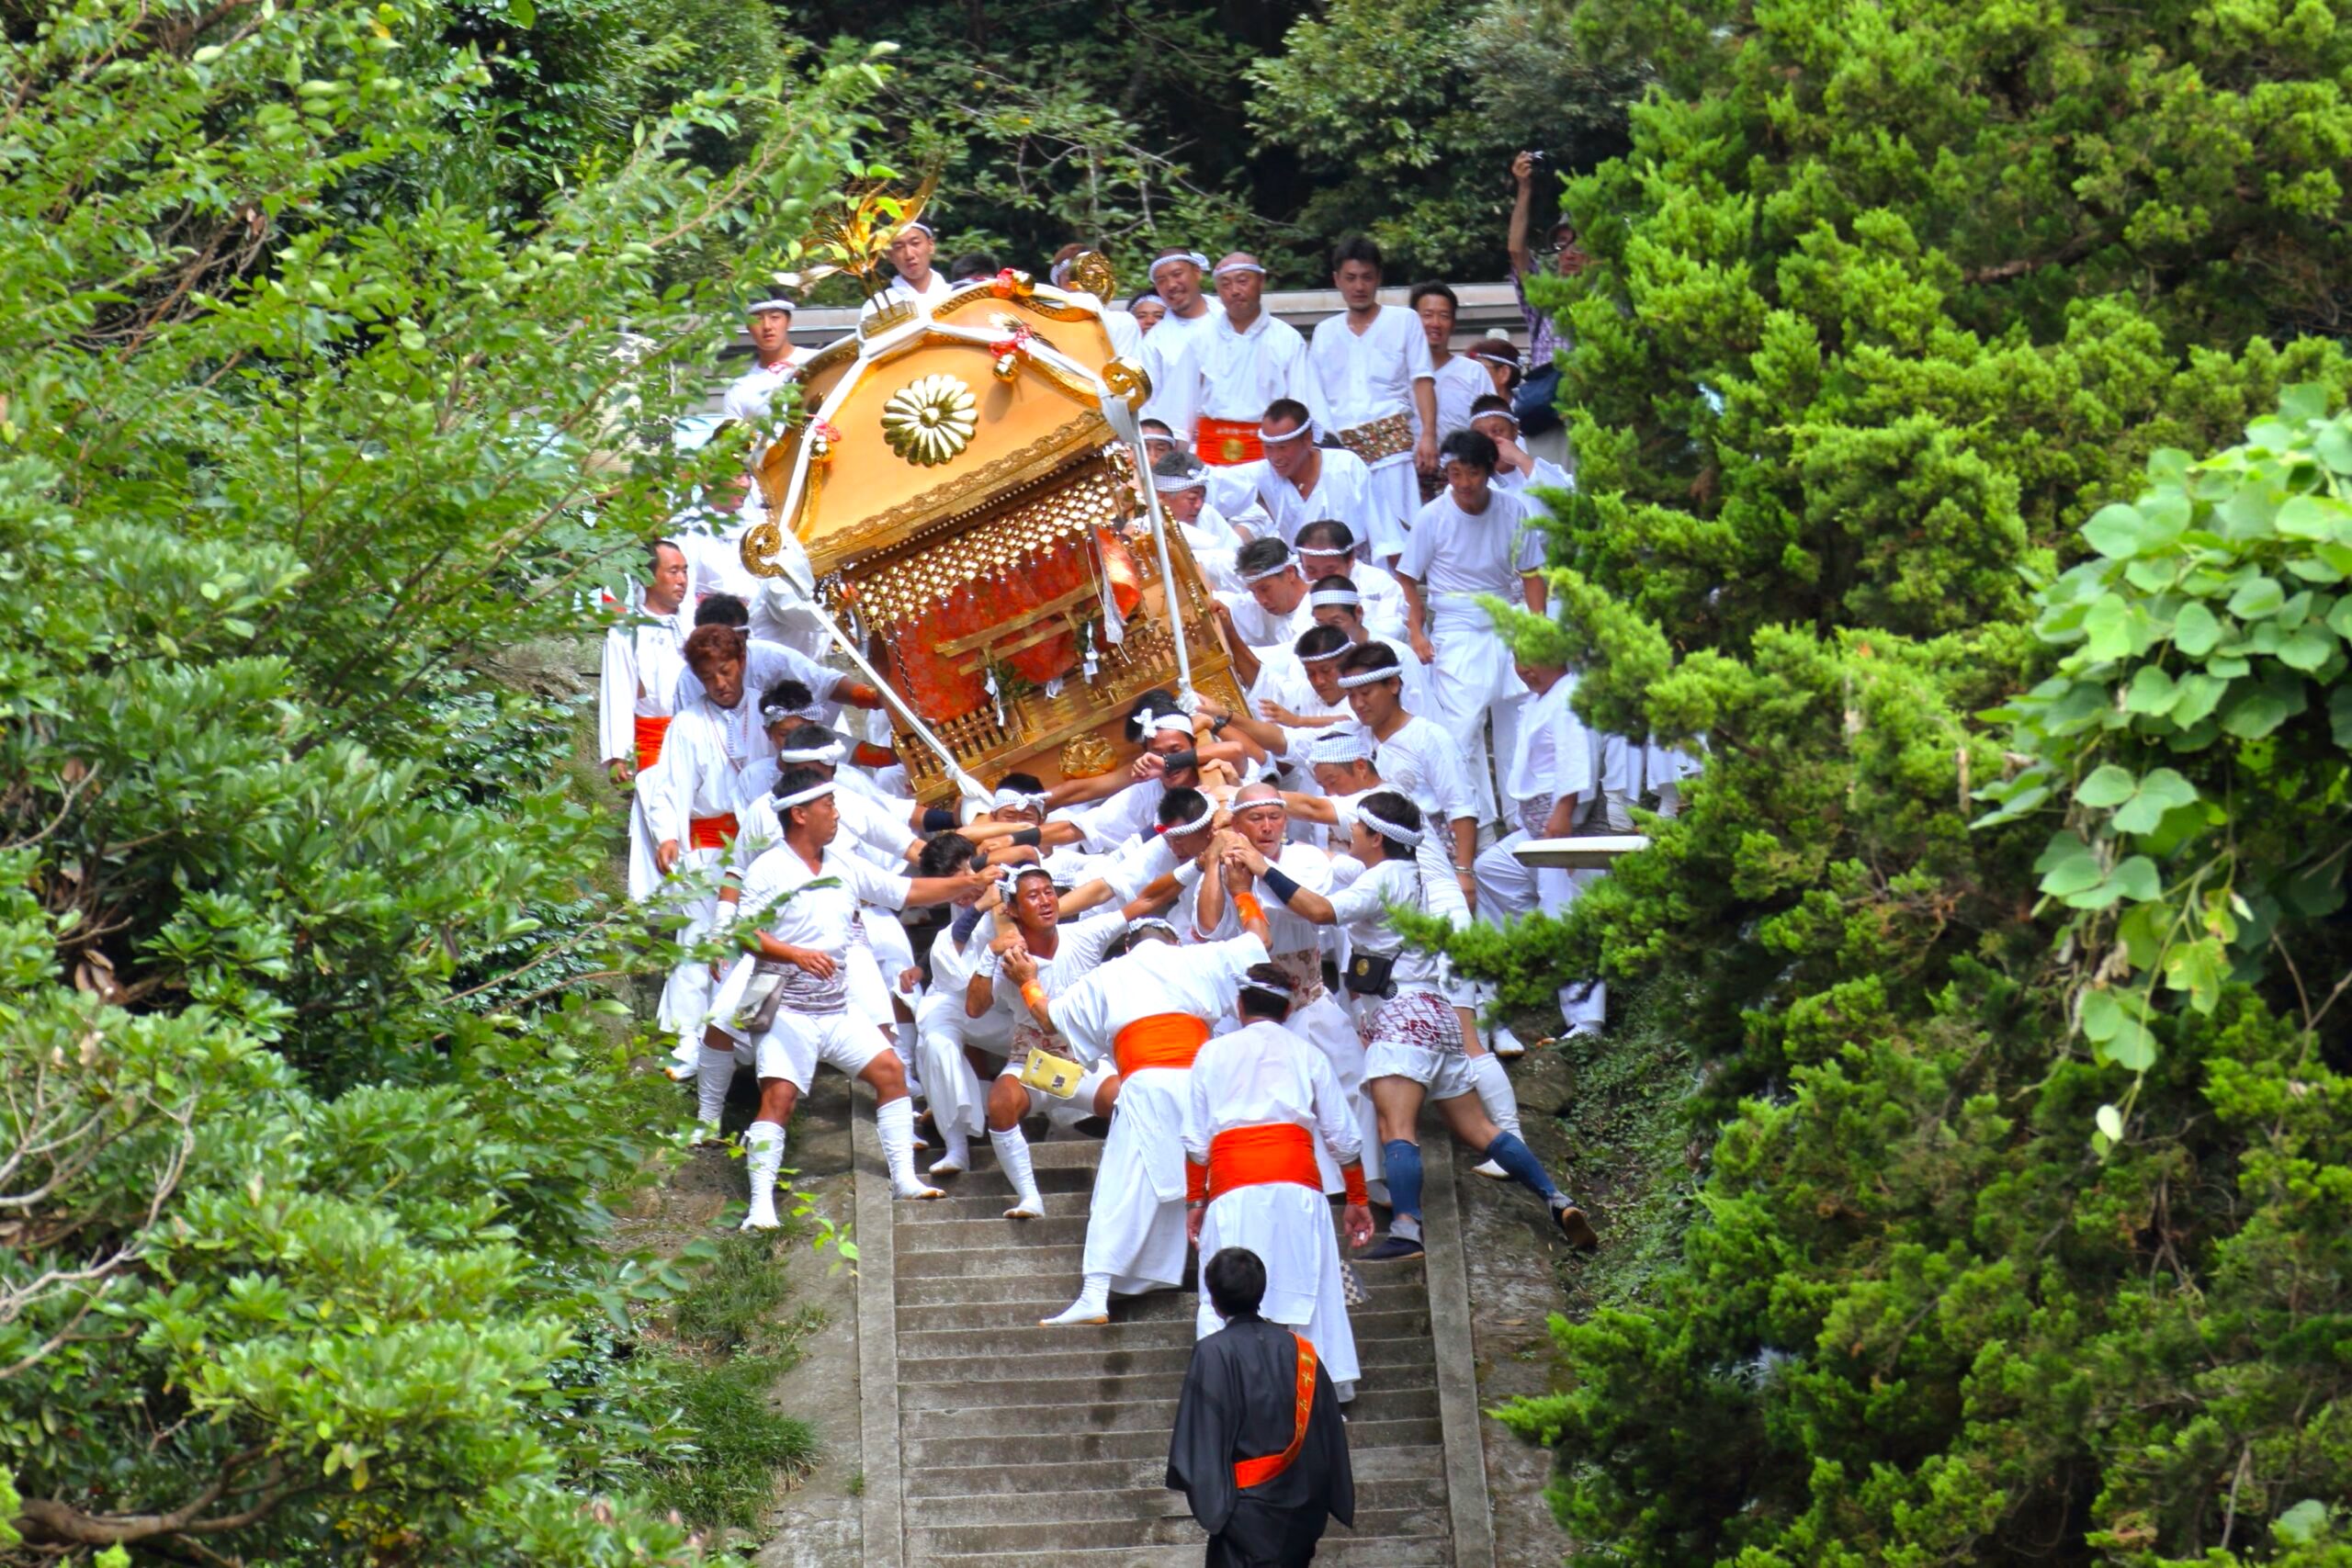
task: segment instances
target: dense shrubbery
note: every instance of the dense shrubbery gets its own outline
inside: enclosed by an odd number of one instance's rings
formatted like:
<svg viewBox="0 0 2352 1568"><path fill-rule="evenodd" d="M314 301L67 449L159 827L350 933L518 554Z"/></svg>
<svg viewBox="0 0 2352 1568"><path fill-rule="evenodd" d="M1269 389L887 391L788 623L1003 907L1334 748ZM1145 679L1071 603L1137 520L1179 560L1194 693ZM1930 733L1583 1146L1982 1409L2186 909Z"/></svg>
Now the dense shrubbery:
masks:
<svg viewBox="0 0 2352 1568"><path fill-rule="evenodd" d="M606 1255L604 1204L664 1168L675 1099L628 1075L612 1010L566 981L643 960L644 935L589 907L615 832L554 774L569 716L543 699L503 690L498 662L534 637L578 635L601 563L667 513L668 443L630 463L634 425L663 430L734 321L716 281L766 264L839 177L867 70L847 65L791 88L703 91L565 168L521 221L508 194L486 194L466 143L500 78L447 43L453 18L433 6L157 6L90 0L10 32L0 252L0 1461L22 1498L5 1512L41 1562L62 1546L292 1560L563 1563L684 1559L687 1528L622 1496L589 1496L693 1461L700 1427L677 1416L679 1369L600 1358L578 1336L686 1282L677 1268ZM742 150L723 178L684 155L707 135Z"/></svg>
<svg viewBox="0 0 2352 1568"><path fill-rule="evenodd" d="M2352 1472L2346 1211L2352 1195L2338 987L2352 959L2340 919L2346 820L2345 616L2347 364L2323 329L2344 264L2352 28L2327 8L1781 7L1589 5L1582 24L1657 63L1667 87L1634 111L1633 153L1567 186L1598 265L1557 291L1582 340L1566 378L1583 488L1556 539L1566 626L1521 628L1587 665L1580 703L1613 728L1707 736L1713 761L1686 813L1570 917L1458 944L1532 1005L1569 970L1657 980L1688 1004L1688 1042L1708 1071L1691 1111L1716 1141L1699 1213L1649 1301L1559 1331L1570 1386L1509 1416L1562 1450L1561 1512L1589 1549L1649 1563L2339 1559Z"/></svg>

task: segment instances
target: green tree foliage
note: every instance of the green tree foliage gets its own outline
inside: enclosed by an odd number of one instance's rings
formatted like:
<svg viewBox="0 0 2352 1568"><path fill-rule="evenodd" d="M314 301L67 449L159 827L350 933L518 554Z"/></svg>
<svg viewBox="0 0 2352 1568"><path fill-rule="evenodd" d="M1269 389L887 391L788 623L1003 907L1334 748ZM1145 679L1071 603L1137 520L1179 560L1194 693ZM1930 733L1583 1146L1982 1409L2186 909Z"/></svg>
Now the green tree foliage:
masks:
<svg viewBox="0 0 2352 1568"><path fill-rule="evenodd" d="M1711 758L1683 816L1560 920L1451 944L1531 1006L1572 973L1654 980L1688 1006L1688 1042L1705 1069L1691 1113L1716 1139L1699 1211L1652 1302L1561 1330L1570 1387L1509 1417L1561 1450L1560 1510L1589 1549L1648 1562L2340 1561L2352 1459L2346 1430L2343 1058L2325 1003L2346 970L2337 916L2346 808L2330 558L2346 360L2316 338L2343 256L2345 208L2310 172L2340 169L2352 122L2339 88L2352 32L2329 8L1602 6L1582 13L1596 60L1627 50L1657 64L1662 86L1634 112L1632 152L1566 186L1597 265L1553 289L1577 331L1565 392L1583 482L1555 538L1563 626L1517 629L1586 670L1578 702L1611 729L1706 736Z"/></svg>
<svg viewBox="0 0 2352 1568"><path fill-rule="evenodd" d="M1466 6L1433 1L1339 0L1291 26L1281 51L1249 69L1249 123L1271 141L1293 152L1312 179L1311 192L1292 221L1307 235L1329 239L1367 231L1385 247L1395 276L1487 277L1504 275L1506 220L1513 190L1508 166L1519 150L1544 151L1557 167L1582 169L1623 150L1626 110L1642 77L1631 64L1596 62L1570 29L1569 7L1551 0L1492 0Z"/></svg>
<svg viewBox="0 0 2352 1568"><path fill-rule="evenodd" d="M497 660L530 638L590 631L594 581L666 513L675 459L659 439L731 320L720 282L782 260L746 217L790 232L837 182L870 69L846 62L792 90L696 93L582 164L521 224L497 200L435 188L395 209L385 193L460 157L466 107L495 80L434 6L157 5L81 0L10 36L0 227L0 1457L26 1561L118 1544L181 1560L587 1563L688 1559L687 1528L626 1500L650 1471L692 1461L671 1383L583 1352L582 1331L683 1281L600 1248L606 1199L662 1168L676 1102L628 1076L609 1012L572 982L648 959L624 912L585 906L614 832L546 770L566 715L498 686ZM750 138L723 177L686 156L702 134Z"/></svg>

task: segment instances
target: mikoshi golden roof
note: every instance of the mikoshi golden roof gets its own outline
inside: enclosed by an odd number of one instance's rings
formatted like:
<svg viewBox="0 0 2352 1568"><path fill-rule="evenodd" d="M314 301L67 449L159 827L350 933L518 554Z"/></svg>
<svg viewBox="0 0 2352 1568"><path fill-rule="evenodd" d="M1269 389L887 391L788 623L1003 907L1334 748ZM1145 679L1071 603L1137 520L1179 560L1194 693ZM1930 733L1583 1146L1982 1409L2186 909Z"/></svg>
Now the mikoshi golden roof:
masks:
<svg viewBox="0 0 2352 1568"><path fill-rule="evenodd" d="M770 518L784 520L819 580L876 551L888 550L1120 437L1103 412L1104 389L1134 411L1149 392L1141 369L1116 357L1097 295L1035 284L1024 275L1010 272L957 288L934 305L885 295L853 335L825 348L799 372L808 415L768 447L759 477ZM745 565L759 575L778 575L794 554L778 533L762 526L745 536ZM1082 257L1077 276L1108 286L1108 267Z"/></svg>

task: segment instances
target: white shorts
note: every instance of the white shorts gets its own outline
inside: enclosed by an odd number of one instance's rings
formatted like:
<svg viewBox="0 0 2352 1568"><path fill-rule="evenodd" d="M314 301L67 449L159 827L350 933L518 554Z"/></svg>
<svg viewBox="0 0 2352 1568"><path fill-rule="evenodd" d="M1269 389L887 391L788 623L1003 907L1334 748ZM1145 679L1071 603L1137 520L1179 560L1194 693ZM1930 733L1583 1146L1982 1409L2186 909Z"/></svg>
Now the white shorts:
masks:
<svg viewBox="0 0 2352 1568"><path fill-rule="evenodd" d="M1391 1042L1377 1042L1367 1049L1363 1077L1368 1089L1380 1077L1406 1077L1423 1086L1429 1100L1448 1100L1476 1090L1467 1058L1459 1053L1443 1053Z"/></svg>
<svg viewBox="0 0 2352 1568"><path fill-rule="evenodd" d="M736 1043L737 1060L754 1066L759 1079L787 1079L804 1095L810 1089L817 1066L822 1061L853 1078L890 1048L874 1025L854 1013L800 1014L779 1009L769 1030L749 1043Z"/></svg>

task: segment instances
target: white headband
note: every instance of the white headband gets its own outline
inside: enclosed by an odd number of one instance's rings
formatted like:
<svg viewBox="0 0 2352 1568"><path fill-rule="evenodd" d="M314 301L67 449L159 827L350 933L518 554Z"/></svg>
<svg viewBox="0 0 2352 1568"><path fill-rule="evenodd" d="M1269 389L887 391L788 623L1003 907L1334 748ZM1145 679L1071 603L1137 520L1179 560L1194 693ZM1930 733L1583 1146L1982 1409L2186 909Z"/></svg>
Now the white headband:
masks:
<svg viewBox="0 0 2352 1568"><path fill-rule="evenodd" d="M837 740L821 747L795 750L791 749L780 749L775 755L779 763L836 763L846 752L842 743Z"/></svg>
<svg viewBox="0 0 2352 1568"><path fill-rule="evenodd" d="M1519 368L1521 365L1520 359L1490 353L1471 353L1468 357L1483 363L1512 368Z"/></svg>
<svg viewBox="0 0 2352 1568"><path fill-rule="evenodd" d="M1309 744L1309 762L1341 763L1372 760L1373 752L1360 733L1351 728L1327 728Z"/></svg>
<svg viewBox="0 0 2352 1568"><path fill-rule="evenodd" d="M899 235L910 231L920 231L927 236L936 239L935 233L926 222L918 219L907 220L900 226Z"/></svg>
<svg viewBox="0 0 2352 1568"><path fill-rule="evenodd" d="M1156 259L1149 267L1148 275L1156 280L1158 273L1164 265L1173 262L1189 262L1199 270L1205 272L1209 270L1210 264L1205 256L1196 252L1166 254Z"/></svg>
<svg viewBox="0 0 2352 1568"><path fill-rule="evenodd" d="M1135 716L1135 722L1140 731L1147 735L1165 731L1180 730L1189 736L1193 732L1191 720L1181 713L1159 714L1148 709Z"/></svg>
<svg viewBox="0 0 2352 1568"><path fill-rule="evenodd" d="M1339 647L1328 652L1310 655L1303 654L1295 655L1303 662L1320 662L1339 660L1352 650L1353 643L1343 643Z"/></svg>
<svg viewBox="0 0 2352 1568"><path fill-rule="evenodd" d="M1188 822L1160 826L1158 830L1161 837L1170 837L1196 832L1212 826L1216 807L1212 800L1199 817Z"/></svg>
<svg viewBox="0 0 2352 1568"><path fill-rule="evenodd" d="M1158 930L1166 931L1181 943L1181 934L1172 923L1164 919L1154 917L1145 917L1127 922L1130 935L1138 934L1147 930Z"/></svg>
<svg viewBox="0 0 2352 1568"><path fill-rule="evenodd" d="M1231 274L1250 273L1264 276L1267 271L1262 265L1253 261L1226 262L1216 267L1210 276L1219 278Z"/></svg>
<svg viewBox="0 0 2352 1568"><path fill-rule="evenodd" d="M1311 422L1301 425L1291 431L1279 434L1270 433L1261 426L1259 435L1262 444L1273 444L1288 442L1308 434L1311 429Z"/></svg>
<svg viewBox="0 0 2352 1568"><path fill-rule="evenodd" d="M1066 283L1070 274L1075 257L1053 264L1049 272L1049 280L1054 287L1060 287Z"/></svg>
<svg viewBox="0 0 2352 1568"><path fill-rule="evenodd" d="M1046 803L1046 795L999 787L991 795L989 805L991 811L1012 809L1043 809Z"/></svg>
<svg viewBox="0 0 2352 1568"><path fill-rule="evenodd" d="M1278 794L1269 797L1245 802L1234 802L1228 808L1235 817L1246 811L1268 807L1272 807L1287 815L1287 803Z"/></svg>
<svg viewBox="0 0 2352 1568"><path fill-rule="evenodd" d="M1165 475L1154 474L1155 490L1162 493L1178 493L1206 487L1205 474Z"/></svg>
<svg viewBox="0 0 2352 1568"><path fill-rule="evenodd" d="M1295 569L1297 563L1295 555L1286 552L1282 560L1272 566L1242 576L1241 581L1246 584L1279 576Z"/></svg>
<svg viewBox="0 0 2352 1568"><path fill-rule="evenodd" d="M1408 847L1416 847L1423 840L1421 832L1395 824L1359 806L1355 811L1356 817L1381 836Z"/></svg>
<svg viewBox="0 0 2352 1568"><path fill-rule="evenodd" d="M1486 418L1499 418L1509 423L1514 430L1521 428L1521 422L1516 415L1506 409L1490 409L1472 415L1472 425L1474 429L1477 421Z"/></svg>
<svg viewBox="0 0 2352 1568"><path fill-rule="evenodd" d="M1365 686L1385 680L1401 680L1402 670L1399 664L1364 670L1340 677L1337 683L1343 688L1351 689Z"/></svg>
<svg viewBox="0 0 2352 1568"><path fill-rule="evenodd" d="M831 781L826 781L790 795L775 797L774 804L780 812L797 806L806 805L834 793L836 786Z"/></svg>
<svg viewBox="0 0 2352 1568"><path fill-rule="evenodd" d="M771 725L786 718L796 718L802 716L802 710L781 705L763 705L757 710L764 725Z"/></svg>
<svg viewBox="0 0 2352 1568"><path fill-rule="evenodd" d="M750 304L744 309L747 315L771 311L780 311L788 315L794 313L796 308L793 301L781 298L773 298Z"/></svg>
<svg viewBox="0 0 2352 1568"><path fill-rule="evenodd" d="M1318 590L1309 595L1310 607L1317 608L1333 606L1360 607L1363 602L1361 594L1352 589L1343 590Z"/></svg>
<svg viewBox="0 0 2352 1568"><path fill-rule="evenodd" d="M1287 985L1256 979L1244 975L1240 984L1242 989L1253 990L1280 997L1286 1000L1295 999L1295 992Z"/></svg>

